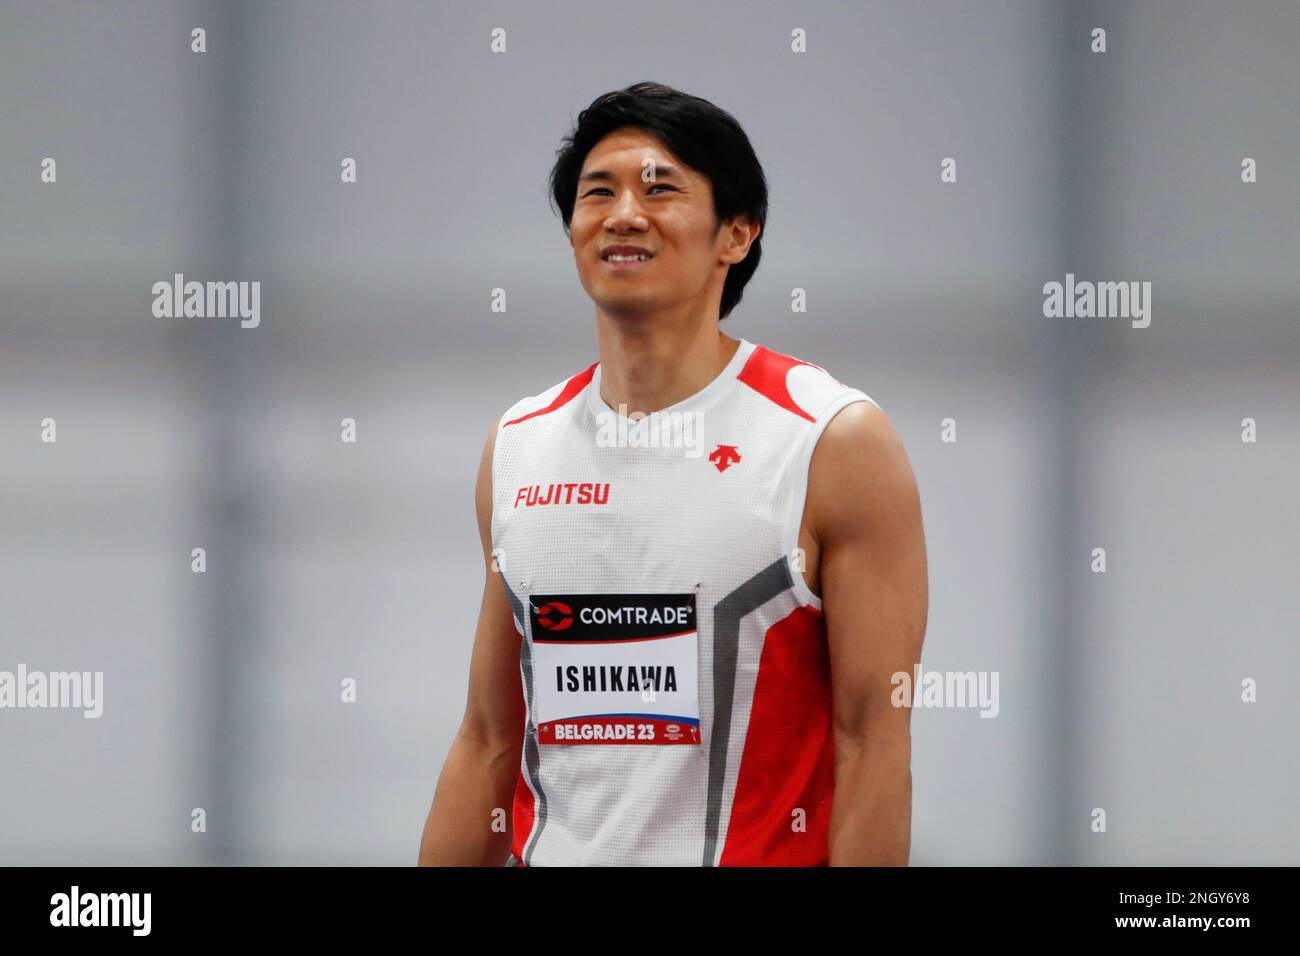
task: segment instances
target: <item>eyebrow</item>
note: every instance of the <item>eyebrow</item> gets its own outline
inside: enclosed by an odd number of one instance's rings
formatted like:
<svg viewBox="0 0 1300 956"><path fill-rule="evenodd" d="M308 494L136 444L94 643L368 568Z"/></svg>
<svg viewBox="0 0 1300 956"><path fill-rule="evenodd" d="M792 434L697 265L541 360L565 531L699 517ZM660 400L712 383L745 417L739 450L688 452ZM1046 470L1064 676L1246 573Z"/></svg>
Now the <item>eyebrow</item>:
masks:
<svg viewBox="0 0 1300 956"><path fill-rule="evenodd" d="M593 181L612 181L615 177L611 171L603 169L596 169L583 174L579 178L578 183ZM663 165L654 165L654 181L666 178L681 178L679 171L675 167Z"/></svg>

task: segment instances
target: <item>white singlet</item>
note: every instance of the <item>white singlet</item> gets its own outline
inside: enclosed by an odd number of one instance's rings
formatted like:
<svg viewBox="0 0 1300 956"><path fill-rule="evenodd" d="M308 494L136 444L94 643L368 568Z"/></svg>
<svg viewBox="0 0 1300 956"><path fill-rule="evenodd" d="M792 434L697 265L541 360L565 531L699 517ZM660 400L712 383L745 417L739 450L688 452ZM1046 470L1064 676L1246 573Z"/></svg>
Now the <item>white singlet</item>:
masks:
<svg viewBox="0 0 1300 956"><path fill-rule="evenodd" d="M520 773L514 798L511 865L825 865L833 783L833 750L829 657L820 599L807 588L798 541L813 448L832 417L849 403L874 400L813 365L744 341L715 380L690 397L646 418L632 421L602 402L599 363L510 408L498 422L493 459L492 545L521 636L520 662L527 713Z"/></svg>

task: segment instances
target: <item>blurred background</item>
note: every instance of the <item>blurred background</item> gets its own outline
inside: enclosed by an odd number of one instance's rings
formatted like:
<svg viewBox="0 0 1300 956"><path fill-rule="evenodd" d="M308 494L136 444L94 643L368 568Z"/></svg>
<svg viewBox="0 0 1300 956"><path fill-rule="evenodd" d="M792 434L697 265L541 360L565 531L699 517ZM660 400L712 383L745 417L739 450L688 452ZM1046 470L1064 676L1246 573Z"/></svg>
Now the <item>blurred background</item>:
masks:
<svg viewBox="0 0 1300 956"><path fill-rule="evenodd" d="M706 97L737 116L755 145L772 189L762 265L723 330L817 363L879 401L904 437L920 484L931 569L925 669L999 672L1001 709L914 712L913 864L1300 864L1300 561L1300 185L1300 6L1281 2L600 3L4 2L0 4L0 669L103 671L104 711L0 709L0 864L413 864L436 778L462 712L483 571L472 507L474 472L489 425L507 407L596 361L593 314L545 187L554 152L580 110L599 94L648 78ZM1043 284L1078 279L1152 282L1152 323L1043 317ZM185 278L261 282L261 320L154 318L152 285ZM357 444L339 441L342 418L357 420ZM339 182L344 157L357 160L358 182ZM943 158L957 160L957 182L939 182ZM957 443L940 442L942 419L957 420ZM40 181L43 158L57 160L57 184ZM1258 182L1241 182L1242 158L1257 160ZM807 290L808 312L790 312L794 287ZM57 420L57 444L39 440L44 418ZM206 29L207 52L190 52L193 28ZM1092 573L1093 548L1106 548L1107 573ZM790 52L794 29L807 30L807 53ZM195 547L207 550L207 573L190 571ZM1257 420L1258 442L1240 440L1245 417ZM207 812L207 832L190 832L194 807ZM1106 833L1091 832L1093 808L1106 809ZM496 287L507 290L508 312L490 310ZM1106 30L1106 53L1091 53L1093 29ZM339 701L346 678L357 681L356 703Z"/></svg>

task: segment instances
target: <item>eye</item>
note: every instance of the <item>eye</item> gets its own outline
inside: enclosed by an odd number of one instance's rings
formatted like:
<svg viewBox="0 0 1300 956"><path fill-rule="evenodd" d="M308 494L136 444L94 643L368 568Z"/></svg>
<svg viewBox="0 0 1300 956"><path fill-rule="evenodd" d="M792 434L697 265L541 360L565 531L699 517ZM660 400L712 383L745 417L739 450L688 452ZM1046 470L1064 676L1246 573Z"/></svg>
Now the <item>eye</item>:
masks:
<svg viewBox="0 0 1300 956"><path fill-rule="evenodd" d="M611 190L606 187L595 187L582 195L581 199L598 194L603 194L612 195ZM665 183L653 183L648 191L652 193L654 189L659 188L676 191L676 187L670 185Z"/></svg>

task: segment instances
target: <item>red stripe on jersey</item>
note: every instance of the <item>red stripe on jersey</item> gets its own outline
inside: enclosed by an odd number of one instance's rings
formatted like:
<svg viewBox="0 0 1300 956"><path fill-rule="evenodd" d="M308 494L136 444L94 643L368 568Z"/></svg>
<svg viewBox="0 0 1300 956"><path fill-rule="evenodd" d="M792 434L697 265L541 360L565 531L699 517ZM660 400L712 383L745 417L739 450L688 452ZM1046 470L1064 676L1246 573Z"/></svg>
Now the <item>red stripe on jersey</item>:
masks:
<svg viewBox="0 0 1300 956"><path fill-rule="evenodd" d="M772 351L762 346L756 346L737 378L779 406L811 422L813 418L794 401L788 389L787 375L794 366L801 365L818 368L810 363Z"/></svg>
<svg viewBox="0 0 1300 956"><path fill-rule="evenodd" d="M765 635L748 728L720 866L825 866L829 858L829 825L834 782L834 761L829 654L822 611L803 605L770 628ZM804 832L793 830L796 809L803 809Z"/></svg>
<svg viewBox="0 0 1300 956"><path fill-rule="evenodd" d="M512 832L511 851L517 860L523 865L524 845L533 828L535 816L535 797L528 785L521 769L517 782L512 811Z"/></svg>
<svg viewBox="0 0 1300 956"><path fill-rule="evenodd" d="M592 379L597 363L593 363L588 369L575 375L569 379L561 391L549 405L505 423L503 428L529 419L555 411L570 401L584 389Z"/></svg>

